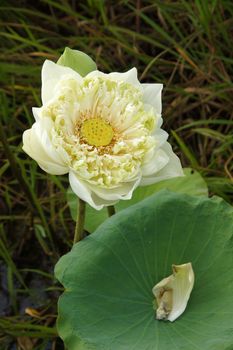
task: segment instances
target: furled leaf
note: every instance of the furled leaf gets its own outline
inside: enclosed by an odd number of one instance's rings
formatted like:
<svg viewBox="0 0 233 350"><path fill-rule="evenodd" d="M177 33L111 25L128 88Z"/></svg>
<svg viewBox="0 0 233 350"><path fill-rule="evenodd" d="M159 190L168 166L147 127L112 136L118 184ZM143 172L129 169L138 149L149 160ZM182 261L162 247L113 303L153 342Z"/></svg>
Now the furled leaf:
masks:
<svg viewBox="0 0 233 350"><path fill-rule="evenodd" d="M66 47L63 54L60 57L57 62L57 64L71 68L77 72L82 76L86 75L90 72L97 69L95 62L86 54L83 52L78 50L74 50L67 47Z"/></svg>
<svg viewBox="0 0 233 350"><path fill-rule="evenodd" d="M208 189L206 184L204 180L198 172L193 170L189 168L185 168L184 172L186 176L174 178L167 180L162 181L158 183L148 186L138 188L134 191L133 196L131 200L121 201L115 205L117 211L124 209L142 200L156 192L160 191L162 189L167 189L175 192L179 192L188 194L193 195L208 195ZM97 211L88 205L87 204L87 209L85 227L87 231L92 232L97 229L100 224L106 220L108 216L106 208L102 209L101 211ZM77 197L72 191L70 187L67 192L67 199L71 213L72 217L76 222L77 214Z"/></svg>
<svg viewBox="0 0 233 350"><path fill-rule="evenodd" d="M141 350L224 350L233 348L233 335L232 330L233 308L232 298L233 292L233 246L232 242L233 222L233 208L221 199L193 196L165 191L160 192L113 216L100 226L97 231L74 246L71 252L61 258L56 267L56 276L65 287L65 291L59 301L58 331L69 350L124 350L128 349ZM191 261L195 275L195 284L186 310L176 321L170 322L156 320L153 305L154 297L152 291L154 285L170 274L172 264L180 265Z"/></svg>

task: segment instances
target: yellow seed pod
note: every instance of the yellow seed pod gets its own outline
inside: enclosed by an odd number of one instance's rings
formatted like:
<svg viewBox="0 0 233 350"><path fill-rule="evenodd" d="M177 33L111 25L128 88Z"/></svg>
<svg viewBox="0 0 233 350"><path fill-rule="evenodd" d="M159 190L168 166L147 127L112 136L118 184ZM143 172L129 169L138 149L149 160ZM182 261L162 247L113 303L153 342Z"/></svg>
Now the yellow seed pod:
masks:
<svg viewBox="0 0 233 350"><path fill-rule="evenodd" d="M95 146L97 147L102 146L106 146L110 144L114 135L114 133L112 127L106 121L101 118L91 118L93 119L88 119L84 121L82 126L81 129L81 135L86 141L89 145Z"/></svg>

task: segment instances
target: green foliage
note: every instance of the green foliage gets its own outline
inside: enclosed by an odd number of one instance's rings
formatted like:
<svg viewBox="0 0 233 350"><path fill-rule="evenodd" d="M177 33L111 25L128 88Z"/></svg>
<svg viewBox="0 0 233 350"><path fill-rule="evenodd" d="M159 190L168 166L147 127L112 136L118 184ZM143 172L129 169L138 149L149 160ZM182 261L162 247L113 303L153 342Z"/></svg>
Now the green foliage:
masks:
<svg viewBox="0 0 233 350"><path fill-rule="evenodd" d="M205 197L190 196L166 191L162 191L108 219L97 231L74 246L71 252L61 258L55 269L56 276L65 287L65 291L59 301L58 331L69 350L89 349L118 350L132 348L136 350L147 349L171 350L176 349L201 349L205 350L224 349L232 343L231 327L233 314L232 294L233 284L233 248L232 243L233 209L220 198L209 199ZM173 323L155 320L153 305L152 287L163 278L171 274L171 265L192 262L195 275L195 285L187 308L183 315Z"/></svg>
<svg viewBox="0 0 233 350"><path fill-rule="evenodd" d="M66 47L63 54L60 57L57 62L60 65L69 67L78 72L81 76L85 76L86 75L90 72L97 69L95 62L86 54L78 50L73 50L67 47Z"/></svg>
<svg viewBox="0 0 233 350"><path fill-rule="evenodd" d="M141 187L137 188L134 192L131 200L123 201L118 202L115 206L117 212L128 207L163 189L167 189L175 192L184 193L192 195L208 195L208 191L206 183L198 172L188 168L184 170L185 176L162 181L158 183L149 186ZM88 232L92 232L97 229L99 225L107 219L108 215L106 208L99 211L97 211L88 205L87 206L87 211L86 215L85 228ZM77 197L72 191L70 187L67 192L67 200L73 220L76 221L77 217L78 203Z"/></svg>

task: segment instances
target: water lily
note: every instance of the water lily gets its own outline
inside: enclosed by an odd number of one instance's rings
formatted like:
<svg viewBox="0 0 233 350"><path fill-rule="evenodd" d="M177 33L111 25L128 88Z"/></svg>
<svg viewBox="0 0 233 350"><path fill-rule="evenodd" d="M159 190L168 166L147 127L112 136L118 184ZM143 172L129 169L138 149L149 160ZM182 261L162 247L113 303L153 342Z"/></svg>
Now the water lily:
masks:
<svg viewBox="0 0 233 350"><path fill-rule="evenodd" d="M115 73L105 74L96 70L83 77L72 69L46 60L43 65L42 72L42 107L33 109L35 121L31 129L25 131L23 135L23 150L35 160L43 170L50 174L59 175L69 173L69 179L72 189L79 197L97 210L101 209L105 206L112 205L118 201L130 199L134 190L137 186L149 185L164 179L183 175L180 161L167 141L168 135L161 127L162 123L161 112L161 98L162 84L140 84L137 77L137 70L134 68L125 73Z"/></svg>
<svg viewBox="0 0 233 350"><path fill-rule="evenodd" d="M194 284L194 275L191 262L186 264L178 265L172 265L173 273L170 277L165 278L153 287L153 293L156 298L156 316L158 320L168 320L172 322L178 318L185 310Z"/></svg>

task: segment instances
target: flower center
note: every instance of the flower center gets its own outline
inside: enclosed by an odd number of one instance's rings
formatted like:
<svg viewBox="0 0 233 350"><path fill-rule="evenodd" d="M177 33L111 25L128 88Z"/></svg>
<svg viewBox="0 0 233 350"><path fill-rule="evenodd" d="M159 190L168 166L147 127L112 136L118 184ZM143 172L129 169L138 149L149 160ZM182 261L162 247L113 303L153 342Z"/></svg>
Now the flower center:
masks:
<svg viewBox="0 0 233 350"><path fill-rule="evenodd" d="M88 119L84 121L81 127L81 134L88 144L94 146L98 147L101 146L106 146L110 144L114 135L114 133L112 127L106 121L101 118L91 118L93 119Z"/></svg>

